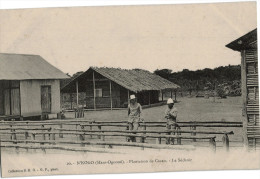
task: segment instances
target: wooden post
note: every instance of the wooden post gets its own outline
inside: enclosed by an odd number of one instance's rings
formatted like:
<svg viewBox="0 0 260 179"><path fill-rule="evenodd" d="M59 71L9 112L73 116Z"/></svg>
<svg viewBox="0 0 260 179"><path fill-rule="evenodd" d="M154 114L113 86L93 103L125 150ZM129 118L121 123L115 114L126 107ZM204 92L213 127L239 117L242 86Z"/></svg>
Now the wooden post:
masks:
<svg viewBox="0 0 260 179"><path fill-rule="evenodd" d="M55 145L55 133L52 134L53 145Z"/></svg>
<svg viewBox="0 0 260 179"><path fill-rule="evenodd" d="M128 105L130 101L129 100L130 97L129 90L127 91L128 93Z"/></svg>
<svg viewBox="0 0 260 179"><path fill-rule="evenodd" d="M95 83L95 79L94 70L93 72L93 89L94 95L93 100L94 110L96 110L96 92Z"/></svg>
<svg viewBox="0 0 260 179"><path fill-rule="evenodd" d="M158 137L156 142L157 144L161 144L161 137ZM160 135L162 133L157 133Z"/></svg>
<svg viewBox="0 0 260 179"><path fill-rule="evenodd" d="M244 145L247 149L248 147L248 143L247 130L248 120L246 108L248 96L247 98L247 84L246 63L245 54L245 50L242 50L241 53L241 84L242 102L243 103L242 106L243 124L243 133Z"/></svg>
<svg viewBox="0 0 260 179"><path fill-rule="evenodd" d="M90 125L90 133L92 130L92 126ZM92 122L89 122L89 124L93 124ZM92 138L92 135L90 135L90 138Z"/></svg>
<svg viewBox="0 0 260 179"><path fill-rule="evenodd" d="M130 141L130 137L128 136L126 136L126 141L129 142ZM126 130L129 130L129 126L130 128L129 123L126 128Z"/></svg>
<svg viewBox="0 0 260 179"><path fill-rule="evenodd" d="M72 93L70 93L70 109L73 109L73 100Z"/></svg>
<svg viewBox="0 0 260 179"><path fill-rule="evenodd" d="M177 127L177 136L178 136L177 140L177 144L180 145L181 145L181 133L179 132L180 128L181 127Z"/></svg>
<svg viewBox="0 0 260 179"><path fill-rule="evenodd" d="M146 133L144 132L143 135L143 137L141 137L141 143L145 143L145 137L144 137ZM144 126L142 127L144 131L146 130L146 125L142 125ZM144 124L144 123L143 122L143 124Z"/></svg>
<svg viewBox="0 0 260 179"><path fill-rule="evenodd" d="M59 134L60 132L59 137L59 138L63 138L62 130L59 130ZM60 126L60 129L64 128L63 127L61 122L59 126Z"/></svg>
<svg viewBox="0 0 260 179"><path fill-rule="evenodd" d="M34 133L32 133L32 138L35 142L36 136L36 134ZM36 152L36 149L34 149L34 152Z"/></svg>
<svg viewBox="0 0 260 179"><path fill-rule="evenodd" d="M214 152L216 152L216 145L215 138L211 138L209 141L211 150Z"/></svg>
<svg viewBox="0 0 260 179"><path fill-rule="evenodd" d="M173 97L172 90L170 91L171 95L171 100Z"/></svg>
<svg viewBox="0 0 260 179"><path fill-rule="evenodd" d="M150 90L149 93L149 106L151 106L151 99Z"/></svg>
<svg viewBox="0 0 260 179"><path fill-rule="evenodd" d="M102 127L100 126L98 126L98 129L101 131ZM98 139L101 139L101 137L102 136L98 135ZM101 133L102 132L100 132L100 133Z"/></svg>
<svg viewBox="0 0 260 179"><path fill-rule="evenodd" d="M102 135L101 138L102 141L105 141L105 135ZM104 134L104 132L101 133Z"/></svg>
<svg viewBox="0 0 260 179"><path fill-rule="evenodd" d="M44 125L42 125L41 128L43 129L42 132L42 134L43 132L42 137L43 142L46 138L45 137ZM44 143L41 144L44 145Z"/></svg>
<svg viewBox="0 0 260 179"><path fill-rule="evenodd" d="M78 81L76 81L76 99L77 109L79 105L79 94L78 85Z"/></svg>
<svg viewBox="0 0 260 179"><path fill-rule="evenodd" d="M36 136L35 137L35 133L32 133L32 139L35 140Z"/></svg>
<svg viewBox="0 0 260 179"><path fill-rule="evenodd" d="M111 80L109 80L110 84L110 101L111 105L110 103L111 107L111 111L113 107L112 93L112 87Z"/></svg>
<svg viewBox="0 0 260 179"><path fill-rule="evenodd" d="M223 148L224 147L226 151L229 151L229 138L227 134L223 134L225 135L222 137L223 144Z"/></svg>
<svg viewBox="0 0 260 179"><path fill-rule="evenodd" d="M132 128L132 124L130 123L128 123L127 130L129 130L129 132ZM129 142L133 139L132 138L131 136L127 136L126 141Z"/></svg>
<svg viewBox="0 0 260 179"><path fill-rule="evenodd" d="M10 136L10 140L14 139L13 138L13 134L12 125L10 125L10 129L11 127L10 131L11 135Z"/></svg>
<svg viewBox="0 0 260 179"><path fill-rule="evenodd" d="M17 139L16 132L14 128L13 133L14 131L13 135L14 133L13 138L14 142L12 143L17 144L17 142L15 142Z"/></svg>
<svg viewBox="0 0 260 179"><path fill-rule="evenodd" d="M190 129L194 131L196 131L196 126L191 126ZM196 132L192 132L191 135L192 136L196 136ZM196 139L193 139L193 142L196 142Z"/></svg>
<svg viewBox="0 0 260 179"><path fill-rule="evenodd" d="M161 89L161 93L162 97L161 95L162 101L163 103L163 91Z"/></svg>
<svg viewBox="0 0 260 179"><path fill-rule="evenodd" d="M28 132L26 130L25 135L25 140L27 140L29 136ZM27 143L27 142L26 141L26 143Z"/></svg>
<svg viewBox="0 0 260 179"><path fill-rule="evenodd" d="M84 142L85 138L85 135L84 134L80 134L80 141ZM81 143L81 146L84 147L86 145L83 143Z"/></svg>
<svg viewBox="0 0 260 179"><path fill-rule="evenodd" d="M177 96L176 98L177 94L177 90L174 90L175 99L175 103L177 100Z"/></svg>

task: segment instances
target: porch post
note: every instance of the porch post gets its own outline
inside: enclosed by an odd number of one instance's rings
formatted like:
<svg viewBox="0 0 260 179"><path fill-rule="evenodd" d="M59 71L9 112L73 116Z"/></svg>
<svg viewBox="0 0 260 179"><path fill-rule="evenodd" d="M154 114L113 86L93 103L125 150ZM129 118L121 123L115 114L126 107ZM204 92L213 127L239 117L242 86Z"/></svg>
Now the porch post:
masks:
<svg viewBox="0 0 260 179"><path fill-rule="evenodd" d="M94 108L95 111L96 109L96 100L95 102L96 98L96 93L95 88L96 90L95 85L95 81L94 70L93 72L93 85L94 95L93 100L94 104L93 102Z"/></svg>
<svg viewBox="0 0 260 179"><path fill-rule="evenodd" d="M173 97L172 90L172 88L170 92L171 94L171 100Z"/></svg>
<svg viewBox="0 0 260 179"><path fill-rule="evenodd" d="M150 90L149 92L149 105L151 105L151 102L150 99L151 101L150 96Z"/></svg>
<svg viewBox="0 0 260 179"><path fill-rule="evenodd" d="M111 111L113 107L112 94L112 87L111 80L109 81L110 83L110 97L111 107Z"/></svg>
<svg viewBox="0 0 260 179"><path fill-rule="evenodd" d="M128 91L128 95L127 93L128 97L128 105L129 103L129 97L130 99L129 93L129 89Z"/></svg>
<svg viewBox="0 0 260 179"><path fill-rule="evenodd" d="M73 98L72 93L70 93L70 97L71 109L73 108Z"/></svg>
<svg viewBox="0 0 260 179"><path fill-rule="evenodd" d="M162 100L163 103L163 90L161 90Z"/></svg>
<svg viewBox="0 0 260 179"><path fill-rule="evenodd" d="M79 96L78 85L78 81L76 81L76 101L77 107L78 109L79 101Z"/></svg>
<svg viewBox="0 0 260 179"><path fill-rule="evenodd" d="M177 101L177 97L175 96L177 96L176 92L177 94L177 90L174 90L175 97L175 101Z"/></svg>

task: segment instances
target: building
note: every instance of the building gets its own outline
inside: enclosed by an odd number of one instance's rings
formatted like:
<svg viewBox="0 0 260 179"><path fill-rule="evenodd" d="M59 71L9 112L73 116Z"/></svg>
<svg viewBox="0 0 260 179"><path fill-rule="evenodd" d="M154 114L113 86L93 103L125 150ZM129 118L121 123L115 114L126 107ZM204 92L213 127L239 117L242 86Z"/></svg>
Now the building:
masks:
<svg viewBox="0 0 260 179"><path fill-rule="evenodd" d="M244 133L244 141L246 145L251 149L260 149L260 135L259 112L259 95L258 72L258 66L257 43L257 28L241 37L226 45L226 47L230 48L241 53L241 86L243 105L243 113L244 119L243 123Z"/></svg>
<svg viewBox="0 0 260 179"><path fill-rule="evenodd" d="M60 112L60 79L64 79L68 77L62 72L50 64L41 57L37 55L11 54L6 54L2 53L0 56L0 119L22 118L29 119L39 119L47 116L47 114L56 114Z"/></svg>
<svg viewBox="0 0 260 179"><path fill-rule="evenodd" d="M127 107L128 102L130 94L136 94L138 102L143 105L150 105L155 104L159 102L159 92L167 90L175 90L179 88L179 86L159 76L144 70L138 69L130 70L115 68L101 68L91 67L86 71L78 76L62 87L61 92L67 94L76 93L77 98L76 103L78 107L79 103L79 93L85 93L85 98L81 104L88 109L107 108L111 109L116 108L122 108Z"/></svg>

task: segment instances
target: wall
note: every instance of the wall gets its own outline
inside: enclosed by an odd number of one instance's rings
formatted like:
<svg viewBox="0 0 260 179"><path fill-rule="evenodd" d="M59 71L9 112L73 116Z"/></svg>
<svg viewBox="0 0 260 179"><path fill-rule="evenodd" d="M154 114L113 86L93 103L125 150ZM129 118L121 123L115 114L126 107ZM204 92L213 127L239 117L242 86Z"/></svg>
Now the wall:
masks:
<svg viewBox="0 0 260 179"><path fill-rule="evenodd" d="M51 85L51 103L52 101L51 108L51 113L56 113L60 112L60 84L59 80L25 80L20 82L21 105L21 115L25 117L32 116L41 115L41 86L44 85Z"/></svg>
<svg viewBox="0 0 260 179"><path fill-rule="evenodd" d="M109 81L96 81L95 83L95 87L96 89L101 88L102 90L103 96L101 97L97 97L95 98L96 108L110 108L111 106L110 89L110 85ZM120 86L113 82L111 82L112 96L112 104L113 108L117 108L122 107L122 104L120 102ZM86 98L86 108L89 109L93 109L94 107L94 97L93 86L93 82L89 82L87 83Z"/></svg>
<svg viewBox="0 0 260 179"><path fill-rule="evenodd" d="M245 116L245 120L243 122L244 132L244 137L246 145L249 146L249 149L255 148L256 149L260 149L260 138L254 137L257 136L260 131L255 127L259 126L259 96L258 73L258 59L257 50L251 49L253 50L245 50L241 52L242 57L241 66L242 88L243 110L243 115Z"/></svg>

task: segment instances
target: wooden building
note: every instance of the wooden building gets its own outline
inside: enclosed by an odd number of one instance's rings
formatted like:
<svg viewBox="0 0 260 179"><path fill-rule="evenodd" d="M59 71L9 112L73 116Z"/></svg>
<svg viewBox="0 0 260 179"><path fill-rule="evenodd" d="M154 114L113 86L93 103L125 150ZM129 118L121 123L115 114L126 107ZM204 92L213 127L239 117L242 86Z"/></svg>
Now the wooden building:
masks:
<svg viewBox="0 0 260 179"><path fill-rule="evenodd" d="M56 114L60 112L60 79L69 78L65 74L50 64L41 57L37 55L11 54L6 54L2 53L0 56L0 119L22 118L31 119L39 119L44 116L46 117L47 114Z"/></svg>
<svg viewBox="0 0 260 179"><path fill-rule="evenodd" d="M159 76L144 70L139 69L129 70L122 69L116 68L102 68L90 67L87 71L72 80L64 86L61 90L63 94L73 93L77 93L77 107L79 104L79 93L86 93L83 106L84 106L88 109L107 108L111 109L116 108L122 108L127 107L128 102L130 94L136 94L138 102L143 105L151 105L159 102L159 92L166 90L176 90L179 86Z"/></svg>
<svg viewBox="0 0 260 179"><path fill-rule="evenodd" d="M244 119L243 123L244 131L244 141L246 145L251 149L260 149L260 134L259 111L259 95L258 72L258 65L257 44L257 28L225 46L241 53L241 86L243 105L243 113Z"/></svg>

